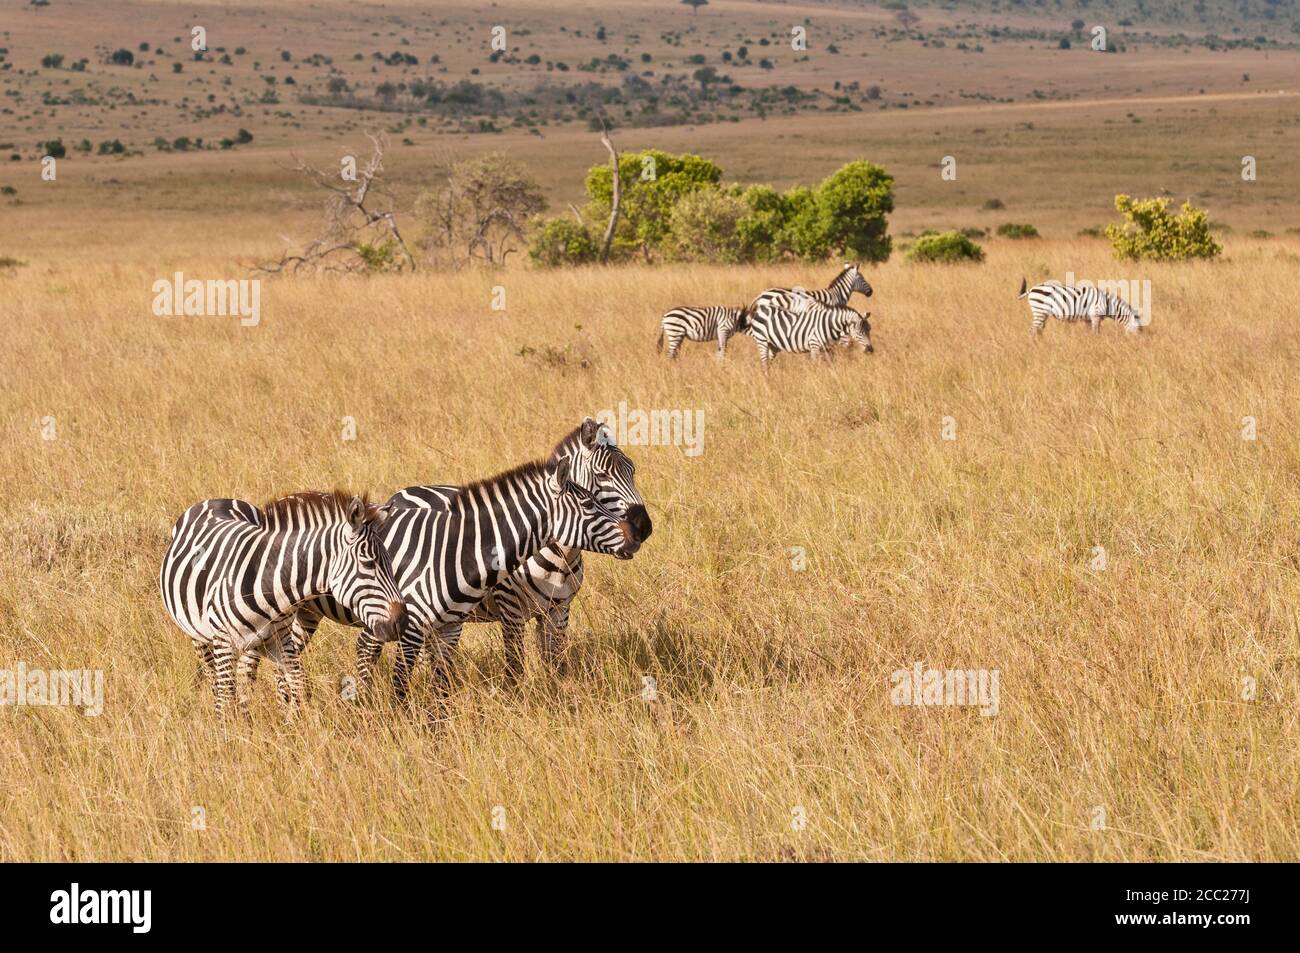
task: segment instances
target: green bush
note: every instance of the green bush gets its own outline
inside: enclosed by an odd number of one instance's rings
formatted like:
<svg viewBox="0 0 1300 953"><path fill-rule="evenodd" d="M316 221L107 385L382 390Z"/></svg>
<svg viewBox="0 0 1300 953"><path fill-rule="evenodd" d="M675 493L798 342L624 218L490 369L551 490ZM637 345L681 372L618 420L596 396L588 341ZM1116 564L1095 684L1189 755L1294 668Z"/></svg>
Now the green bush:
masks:
<svg viewBox="0 0 1300 953"><path fill-rule="evenodd" d="M667 236L672 208L678 200L692 191L718 185L723 170L712 162L696 155L673 155L657 149L620 155L619 174L621 186L620 219L611 249L611 257L616 260L626 259L638 251L647 256L658 248ZM586 178L586 191L591 200L588 218L592 221L607 221L612 200L612 169L608 163L590 168Z"/></svg>
<svg viewBox="0 0 1300 953"><path fill-rule="evenodd" d="M1039 233L1035 227L1029 224L1006 223L997 227L996 234L1000 236L1014 239L1033 238L1039 237Z"/></svg>
<svg viewBox="0 0 1300 953"><path fill-rule="evenodd" d="M735 189L708 188L687 194L674 205L671 213L669 233L664 247L668 258L680 261L706 261L724 263L737 263L743 260L746 242L739 230L738 225L750 212L749 205Z"/></svg>
<svg viewBox="0 0 1300 953"><path fill-rule="evenodd" d="M1121 193L1115 197L1115 206L1125 217L1125 223L1108 225L1105 232L1118 258L1125 259L1180 260L1192 258L1211 258L1220 254L1222 247L1211 237L1208 213L1185 202L1178 215L1170 214L1168 198L1134 199Z"/></svg>
<svg viewBox="0 0 1300 953"><path fill-rule="evenodd" d="M770 185L754 185L744 190L741 196L749 211L736 224L736 230L740 245L740 260L748 262L777 260L785 251L782 241L782 233L789 214L789 202Z"/></svg>
<svg viewBox="0 0 1300 953"><path fill-rule="evenodd" d="M547 220L539 220L534 226L529 247L530 259L544 267L554 267L592 263L597 259L599 252L598 240L587 228L572 219L564 218L555 218Z"/></svg>
<svg viewBox="0 0 1300 953"><path fill-rule="evenodd" d="M859 261L880 262L888 260L891 249L891 240L887 233L887 214L894 210L893 193L894 179L884 169L869 162L859 160L845 165L823 181L818 187L816 199L826 246L831 250Z"/></svg>
<svg viewBox="0 0 1300 953"><path fill-rule="evenodd" d="M56 159L64 158L66 155L66 148L60 139L56 139L44 142L45 154Z"/></svg>
<svg viewBox="0 0 1300 953"><path fill-rule="evenodd" d="M984 258L983 249L960 232L950 231L943 233L923 233L916 241L907 253L908 260L915 262L931 262L950 263L966 261L982 262Z"/></svg>

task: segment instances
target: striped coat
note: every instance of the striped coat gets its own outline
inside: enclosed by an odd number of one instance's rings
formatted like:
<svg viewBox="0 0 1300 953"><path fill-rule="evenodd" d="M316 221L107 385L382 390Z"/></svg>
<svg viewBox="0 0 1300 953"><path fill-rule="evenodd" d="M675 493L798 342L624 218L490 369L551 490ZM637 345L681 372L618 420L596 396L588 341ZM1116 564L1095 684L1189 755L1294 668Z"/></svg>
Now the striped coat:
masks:
<svg viewBox="0 0 1300 953"><path fill-rule="evenodd" d="M787 311L764 306L750 318L751 331L757 345L762 367L766 370L773 355L778 351L801 352L827 355L828 348L846 337L861 345L865 354L873 351L870 335L869 313L862 314L847 306L833 306L809 303L800 311Z"/></svg>
<svg viewBox="0 0 1300 953"><path fill-rule="evenodd" d="M308 599L327 596L391 639L406 623L406 611L390 560L378 534L392 510L368 505L363 498L334 493L299 493L270 503L262 510L242 500L210 499L189 507L175 523L158 579L164 603L173 620L191 639L205 673L211 675L218 711L225 712L237 696L235 664L252 654L270 659L277 668L282 699L293 702L304 693L290 628L296 607ZM247 697L238 699L246 711Z"/></svg>
<svg viewBox="0 0 1300 953"><path fill-rule="evenodd" d="M717 306L705 307L687 307L675 308L665 313L661 320L661 329L656 347L661 351L666 337L668 344L668 358L674 359L683 339L699 342L718 340L718 358L724 357L728 338L735 333L748 333L745 321L745 309Z"/></svg>
<svg viewBox="0 0 1300 953"><path fill-rule="evenodd" d="M1088 320L1094 333L1099 332L1102 320L1113 319L1129 333L1138 333L1141 329L1140 316L1133 308L1116 295L1093 286L1068 286L1053 280L1029 288L1024 278L1017 298L1028 298L1031 314L1031 327L1033 335L1041 334L1048 317L1067 322Z"/></svg>

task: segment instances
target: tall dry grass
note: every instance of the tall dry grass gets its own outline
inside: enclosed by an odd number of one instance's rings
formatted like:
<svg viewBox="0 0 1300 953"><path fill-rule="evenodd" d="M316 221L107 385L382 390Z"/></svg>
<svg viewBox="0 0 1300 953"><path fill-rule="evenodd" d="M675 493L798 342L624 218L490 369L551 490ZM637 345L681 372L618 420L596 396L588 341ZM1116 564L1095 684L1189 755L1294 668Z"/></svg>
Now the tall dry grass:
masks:
<svg viewBox="0 0 1300 953"><path fill-rule="evenodd" d="M1239 243L1221 263L1119 268L1097 243L994 244L983 267L923 268L896 261L871 271L875 356L841 354L828 368L785 354L763 378L750 340L738 338L721 366L701 344L670 366L654 349L657 314L672 304L740 301L770 282L824 284L829 269L673 267L267 283L258 328L227 318L155 318L149 310L158 259L39 263L0 280L0 429L0 666L104 669L106 710L96 719L63 709L0 707L0 859L141 859L1293 859L1300 857L1297 726L1300 309L1288 292L1300 277L1295 245ZM411 482L467 480L541 454L582 416L619 405L704 411L704 453L688 458L676 447L630 447L656 532L631 564L593 556L573 620L572 677L554 681L535 664L517 691L503 687L497 632L470 626L446 723L434 729L384 703L360 710L338 698L339 677L351 671L352 632L327 627L305 657L316 695L302 719L284 724L267 684L259 685L251 726L220 727L187 641L165 615L154 581L171 521L191 501L221 494L260 500L287 490L338 485L384 494ZM1033 344L1018 282L1065 273L1151 279L1156 304L1152 331L1140 340L1054 324ZM890 705L891 672L914 664L1000 671L1000 711ZM230 265L219 257L182 262L191 277L228 277ZM506 287L506 311L490 310L493 285ZM341 441L342 417L355 417L358 440ZM645 675L657 679L658 700L641 700ZM53 416L58 439L42 440L41 419ZM1257 419L1257 440L1241 439L1245 416ZM955 420L957 440L941 440L942 418ZM793 569L791 548L806 549L807 569ZM1089 568L1097 545L1106 548L1106 569Z"/></svg>

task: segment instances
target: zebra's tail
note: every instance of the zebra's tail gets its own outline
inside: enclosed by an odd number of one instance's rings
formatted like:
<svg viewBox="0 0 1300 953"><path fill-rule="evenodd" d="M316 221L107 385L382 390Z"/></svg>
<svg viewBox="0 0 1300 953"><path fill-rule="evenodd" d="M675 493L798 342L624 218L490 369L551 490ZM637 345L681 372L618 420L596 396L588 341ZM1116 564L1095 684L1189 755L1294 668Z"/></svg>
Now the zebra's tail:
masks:
<svg viewBox="0 0 1300 953"><path fill-rule="evenodd" d="M1027 280L1022 276L1022 284L1017 298L1025 298L1028 292Z"/></svg>
<svg viewBox="0 0 1300 953"><path fill-rule="evenodd" d="M664 330L661 322L661 324L658 337L656 347L657 352L661 352L663 347L664 335Z"/></svg>
<svg viewBox="0 0 1300 953"><path fill-rule="evenodd" d="M742 333L748 331L750 327L749 318L750 314L748 306L742 306L734 330L735 333Z"/></svg>

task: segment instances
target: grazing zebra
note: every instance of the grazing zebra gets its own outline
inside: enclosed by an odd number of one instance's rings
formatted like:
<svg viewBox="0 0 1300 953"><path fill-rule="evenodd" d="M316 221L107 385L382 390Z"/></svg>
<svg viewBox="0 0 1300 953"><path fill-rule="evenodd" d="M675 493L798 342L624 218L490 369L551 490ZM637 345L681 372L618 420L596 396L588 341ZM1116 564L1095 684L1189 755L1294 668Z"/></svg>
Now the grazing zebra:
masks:
<svg viewBox="0 0 1300 953"><path fill-rule="evenodd" d="M630 560L653 530L645 506L638 504L621 514L613 512L594 491L575 483L573 460L563 456L551 461L530 463L455 490L440 509L424 506L395 507L384 528L384 544L392 559L410 617L400 636L392 683L397 697L404 700L412 667L431 633L444 633L448 640L439 642L433 671L440 691L445 690L447 662L466 618L490 592L548 545L608 554ZM350 625L366 625L357 644L357 675L360 688L368 691L371 671L385 641L392 641L392 630L376 628L334 599L319 599L304 608L294 625L299 652L321 616Z"/></svg>
<svg viewBox="0 0 1300 953"><path fill-rule="evenodd" d="M802 289L770 288L760 293L745 310L747 319L752 319L763 306L785 311L799 312L813 304L840 306L847 305L853 293L857 291L870 298L874 292L861 273L858 264L846 263L843 269L826 288L809 291ZM743 325L736 330L745 330Z"/></svg>
<svg viewBox="0 0 1300 953"><path fill-rule="evenodd" d="M668 358L674 359L683 339L700 342L717 339L718 345L718 358L724 357L727 340L733 333L747 333L745 322L745 309L717 306L675 308L665 313L661 320L661 329L657 343L657 350L662 350L665 337L668 341Z"/></svg>
<svg viewBox="0 0 1300 953"><path fill-rule="evenodd" d="M827 348L846 337L860 344L866 354L873 351L870 335L869 313L860 313L848 306L832 306L817 304L807 304L801 312L787 311L764 306L750 318L751 332L756 341L762 367L765 371L773 354L778 351L805 352L828 355Z"/></svg>
<svg viewBox="0 0 1300 953"><path fill-rule="evenodd" d="M391 639L406 623L406 611L387 551L378 532L394 509L369 505L363 498L336 492L303 492L270 502L261 510L242 500L210 499L191 506L177 519L160 571L160 589L168 613L193 642L205 674L212 676L217 711L224 714L236 697L236 659L255 652L277 666L281 697L291 704L305 694L293 639L288 637L296 606L309 598L326 595ZM246 711L247 697L239 699Z"/></svg>
<svg viewBox="0 0 1300 953"><path fill-rule="evenodd" d="M583 585L582 549L550 542L494 588L465 618L441 626L437 643L426 642L426 646L455 646L464 622L501 622L507 678L515 679L523 669L522 640L528 621L536 620L540 656L555 669L560 667L567 630L570 603ZM606 430L589 417L555 446L549 459L552 464L565 457L572 461L571 480L594 493L597 500L615 515L624 515L638 530L644 540L653 528L634 482L634 463L614 443ZM388 506L445 509L460 489L450 485L418 485L399 490L388 502ZM302 605L295 621L295 635L303 646L310 640L322 617L349 625L357 624L347 613L340 613L332 600L320 599ZM370 675L368 660L361 681L368 683Z"/></svg>
<svg viewBox="0 0 1300 953"><path fill-rule="evenodd" d="M1129 333L1136 333L1141 331L1140 316L1131 306L1112 293L1090 286L1077 287L1064 285L1054 280L1029 287L1023 277L1018 299L1028 297L1032 318L1032 333L1036 336L1041 333L1049 316L1068 322L1087 319L1094 333L1099 332L1101 321L1111 317Z"/></svg>

